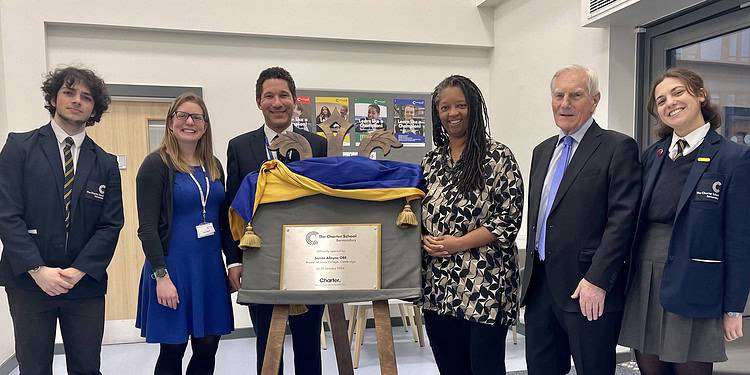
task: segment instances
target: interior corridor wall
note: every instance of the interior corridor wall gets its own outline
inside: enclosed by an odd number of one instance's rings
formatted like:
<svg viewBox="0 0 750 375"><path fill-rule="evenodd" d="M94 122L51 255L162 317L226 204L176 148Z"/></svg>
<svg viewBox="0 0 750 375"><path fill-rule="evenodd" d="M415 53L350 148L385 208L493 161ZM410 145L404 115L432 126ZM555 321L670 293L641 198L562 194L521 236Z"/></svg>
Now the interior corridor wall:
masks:
<svg viewBox="0 0 750 375"><path fill-rule="evenodd" d="M47 31L47 64L50 69L59 64L84 63L93 68L109 83L185 86L201 86L212 118L215 153L224 162L228 140L237 135L257 128L263 123L262 115L255 103L255 82L260 71L266 67L279 65L288 69L294 77L298 89L332 89L419 92L431 92L436 84L445 77L456 72L473 78L488 96L490 91L489 50L483 48L384 44L380 43L309 40L195 33L109 29L79 26L48 26ZM236 306L237 326L248 326L247 309Z"/></svg>

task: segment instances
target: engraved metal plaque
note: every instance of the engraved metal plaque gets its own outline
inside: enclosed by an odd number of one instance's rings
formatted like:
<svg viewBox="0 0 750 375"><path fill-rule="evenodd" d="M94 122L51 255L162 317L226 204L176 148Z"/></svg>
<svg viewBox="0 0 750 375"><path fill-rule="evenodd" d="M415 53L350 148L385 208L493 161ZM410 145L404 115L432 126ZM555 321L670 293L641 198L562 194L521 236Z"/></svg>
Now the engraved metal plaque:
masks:
<svg viewBox="0 0 750 375"><path fill-rule="evenodd" d="M280 290L369 290L380 289L381 277L381 224L335 224L333 225L283 225L282 232L280 279Z"/></svg>

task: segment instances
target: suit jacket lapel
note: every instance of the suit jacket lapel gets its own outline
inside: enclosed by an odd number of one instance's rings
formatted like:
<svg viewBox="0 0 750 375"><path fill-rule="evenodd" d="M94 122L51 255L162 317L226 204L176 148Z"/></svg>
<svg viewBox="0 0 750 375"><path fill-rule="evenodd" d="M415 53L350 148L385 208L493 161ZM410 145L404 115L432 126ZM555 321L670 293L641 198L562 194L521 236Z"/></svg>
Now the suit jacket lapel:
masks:
<svg viewBox="0 0 750 375"><path fill-rule="evenodd" d="M647 213L646 209L650 203L652 193L658 176L665 159L669 154L669 145L671 141L667 139L659 142L661 143L655 147L657 151L654 160L649 168L648 174L645 176L643 188L643 192L639 212L643 214ZM657 152L660 148L662 151L661 155Z"/></svg>
<svg viewBox="0 0 750 375"><path fill-rule="evenodd" d="M538 218L541 196L544 184L544 181L549 169L549 164L555 149L557 141L557 137L556 137L545 142L544 146L539 151L538 165L534 171L532 171L533 175L531 179L533 183L530 187L529 193L531 198L530 203L529 219L531 224L536 224Z"/></svg>
<svg viewBox="0 0 750 375"><path fill-rule="evenodd" d="M676 211L675 218L677 217L692 194L701 176L709 166L710 162L697 161L697 159L693 163L689 174L684 185ZM718 151L722 137L711 128L707 134L702 145L699 147L697 158L705 158L712 159Z"/></svg>
<svg viewBox="0 0 750 375"><path fill-rule="evenodd" d="M55 179L55 185L57 189L61 209L63 207L63 193L62 189L64 184L64 175L62 162L60 156L60 150L56 138L52 129L51 124L48 124L40 130L40 134L44 136L40 138L43 152L49 163L53 175Z"/></svg>
<svg viewBox="0 0 750 375"><path fill-rule="evenodd" d="M96 155L93 149L93 141L86 135L79 151L77 165L75 171L71 204L71 211L73 214L72 220L75 220L75 214L77 205L82 191L86 185L91 171L96 162Z"/></svg>
<svg viewBox="0 0 750 375"><path fill-rule="evenodd" d="M262 127L251 133L250 148L254 157L258 163L258 168L268 159L268 155L266 145L265 135L263 127Z"/></svg>
<svg viewBox="0 0 750 375"><path fill-rule="evenodd" d="M602 130L594 121L582 139L566 169L552 205L550 212L554 210L562 198L573 183L576 177L591 156L598 147L601 141L598 137L602 134Z"/></svg>

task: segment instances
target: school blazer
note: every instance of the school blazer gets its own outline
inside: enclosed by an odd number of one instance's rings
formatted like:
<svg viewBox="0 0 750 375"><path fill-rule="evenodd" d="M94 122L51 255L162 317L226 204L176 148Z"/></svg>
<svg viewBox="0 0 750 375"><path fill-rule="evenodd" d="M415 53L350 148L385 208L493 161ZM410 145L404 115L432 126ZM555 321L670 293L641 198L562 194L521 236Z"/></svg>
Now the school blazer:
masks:
<svg viewBox="0 0 750 375"><path fill-rule="evenodd" d="M699 152L680 194L660 290L661 305L669 312L692 318L718 318L725 312L740 312L744 310L750 286L750 221L747 216L750 205L750 149L726 140L712 129L707 134L701 146L695 152ZM647 225L647 215L652 193L662 165L669 152L671 137L666 137L644 151L644 192L639 211L633 258L638 261L638 245Z"/></svg>
<svg viewBox="0 0 750 375"><path fill-rule="evenodd" d="M104 296L107 285L106 269L113 257L119 234L124 222L120 174L115 156L105 152L87 136L80 147L72 194L70 229L66 239L63 193L64 175L57 142L51 124L29 132L9 134L0 156L0 236L4 246L0 263L0 285L10 289L15 288L38 291L47 297L26 271L42 265L62 268L73 267L87 273L68 293L52 298L70 299Z"/></svg>

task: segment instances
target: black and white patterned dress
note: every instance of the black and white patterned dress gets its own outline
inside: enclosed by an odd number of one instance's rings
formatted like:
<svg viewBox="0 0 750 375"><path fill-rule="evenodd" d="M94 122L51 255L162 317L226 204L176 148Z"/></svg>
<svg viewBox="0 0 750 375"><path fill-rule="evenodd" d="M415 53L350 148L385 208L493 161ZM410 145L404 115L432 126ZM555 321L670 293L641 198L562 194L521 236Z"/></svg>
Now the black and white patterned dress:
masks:
<svg viewBox="0 0 750 375"><path fill-rule="evenodd" d="M484 186L480 189L465 195L460 193L457 186L460 173L463 167L463 158L453 164L448 146L440 147L428 153L422 161L422 165L427 191L422 207L423 233L434 236L446 235L461 236L481 227L486 227L498 239L485 246L457 253L449 257L433 257L423 251L422 269L423 277L423 308L441 314L487 324L499 323L508 326L515 323L518 305L519 272L517 262L517 248L515 242L522 220L523 202L523 182L517 163L510 149L499 142L488 140L488 150L483 165Z"/></svg>

